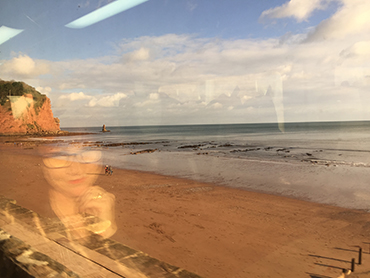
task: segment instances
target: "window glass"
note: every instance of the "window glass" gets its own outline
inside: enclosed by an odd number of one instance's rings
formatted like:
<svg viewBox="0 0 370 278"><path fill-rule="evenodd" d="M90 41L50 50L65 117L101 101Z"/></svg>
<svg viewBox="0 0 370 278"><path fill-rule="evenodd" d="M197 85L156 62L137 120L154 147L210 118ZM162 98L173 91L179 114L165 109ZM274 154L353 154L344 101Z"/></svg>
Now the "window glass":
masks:
<svg viewBox="0 0 370 278"><path fill-rule="evenodd" d="M7 0L0 3L0 104L1 162L4 166L2 190L5 197L16 200L18 205L61 223L68 239L80 243L89 233L144 253L166 264L165 273L180 274L179 268L204 277L281 277L304 277L332 277L351 267L350 261L354 255L344 251L358 252L357 246L365 246L370 193L368 185L370 160L370 67L370 2L363 0L228 0L115 0L47 1ZM149 265L124 261L124 266L137 271L135 275L149 275Z"/></svg>

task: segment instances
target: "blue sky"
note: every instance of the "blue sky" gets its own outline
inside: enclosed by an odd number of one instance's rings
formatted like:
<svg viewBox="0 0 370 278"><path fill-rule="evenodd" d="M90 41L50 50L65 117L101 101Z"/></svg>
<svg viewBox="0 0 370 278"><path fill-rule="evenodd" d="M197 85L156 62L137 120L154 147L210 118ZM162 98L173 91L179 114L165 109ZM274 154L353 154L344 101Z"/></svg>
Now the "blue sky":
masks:
<svg viewBox="0 0 370 278"><path fill-rule="evenodd" d="M197 0L150 0L111 17L81 29L67 28L67 24L90 13L111 5L112 1L92 0L70 1L46 1L9 0L1 2L0 25L23 31L0 45L0 78L4 80L22 80L51 97L54 115L60 118L62 126L98 126L102 124L119 125L176 124L350 120L370 119L368 90L370 85L368 60L369 54L370 4L365 0L258 0L251 1Z"/></svg>
<svg viewBox="0 0 370 278"><path fill-rule="evenodd" d="M16 37L12 41L2 46L2 52L5 57L11 57L12 52L19 52L26 53L37 59L45 59L57 61L68 59L98 57L108 55L115 50L112 46L124 38L129 39L144 36L160 36L168 34L195 34L200 37L230 39L279 37L288 32L297 33L315 23L305 22L298 24L293 20L284 20L273 27L270 21L265 24L259 23L259 17L264 10L282 3L281 1L179 1L162 1L158 0L145 2L131 9L83 29L75 29L65 28L66 24L103 6L110 2L94 1L36 1L30 5L29 1L8 1L1 13L2 25L24 30L23 34Z"/></svg>

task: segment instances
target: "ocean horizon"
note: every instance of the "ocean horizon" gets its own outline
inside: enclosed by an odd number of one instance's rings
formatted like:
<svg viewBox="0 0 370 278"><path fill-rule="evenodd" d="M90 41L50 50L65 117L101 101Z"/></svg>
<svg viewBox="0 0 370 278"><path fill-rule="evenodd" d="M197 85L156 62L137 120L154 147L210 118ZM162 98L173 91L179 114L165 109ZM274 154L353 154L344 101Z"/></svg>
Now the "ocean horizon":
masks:
<svg viewBox="0 0 370 278"><path fill-rule="evenodd" d="M118 125L120 126L112 125L105 125L110 128L133 127L164 127L187 126L215 126L244 125L256 126L261 125L273 125L278 126L280 122L256 122L254 123L201 123L193 124L195 123L183 124L169 124L157 125L151 124L145 125L147 124L139 125ZM329 121L296 121L284 122L281 124L288 125L309 125L314 126L312 125L322 124L326 125L335 124L359 123L370 123L370 120L353 120L333 121L327 120ZM64 130L73 129L80 129L101 128L104 123L99 126L81 126L75 127L67 126L63 126L60 128Z"/></svg>

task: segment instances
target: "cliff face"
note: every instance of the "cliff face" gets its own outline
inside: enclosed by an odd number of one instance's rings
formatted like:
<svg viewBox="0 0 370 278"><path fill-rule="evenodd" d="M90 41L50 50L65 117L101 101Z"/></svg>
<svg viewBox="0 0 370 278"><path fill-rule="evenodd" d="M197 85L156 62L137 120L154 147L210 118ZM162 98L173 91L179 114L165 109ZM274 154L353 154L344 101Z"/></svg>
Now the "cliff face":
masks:
<svg viewBox="0 0 370 278"><path fill-rule="evenodd" d="M0 80L0 133L29 133L56 132L60 130L58 118L54 118L52 113L50 99L36 91L35 89L22 82L17 82L11 81L9 82Z"/></svg>

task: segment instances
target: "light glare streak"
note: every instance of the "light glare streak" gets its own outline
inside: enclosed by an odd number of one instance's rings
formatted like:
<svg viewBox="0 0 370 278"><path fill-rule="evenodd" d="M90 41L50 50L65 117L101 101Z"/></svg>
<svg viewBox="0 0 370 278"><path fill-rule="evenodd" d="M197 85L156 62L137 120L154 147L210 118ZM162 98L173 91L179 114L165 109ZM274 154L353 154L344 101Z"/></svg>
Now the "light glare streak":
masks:
<svg viewBox="0 0 370 278"><path fill-rule="evenodd" d="M0 45L17 35L23 31L23 29L18 29L7 27L3 25L3 26L0 27Z"/></svg>
<svg viewBox="0 0 370 278"><path fill-rule="evenodd" d="M39 27L42 27L40 25L35 22L37 21L35 21L27 15L25 14L24 14L28 19Z"/></svg>
<svg viewBox="0 0 370 278"><path fill-rule="evenodd" d="M111 3L90 13L71 22L64 26L71 28L75 28L77 29L86 27L101 21L122 12L134 7L149 0L118 0Z"/></svg>

